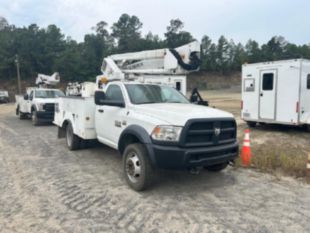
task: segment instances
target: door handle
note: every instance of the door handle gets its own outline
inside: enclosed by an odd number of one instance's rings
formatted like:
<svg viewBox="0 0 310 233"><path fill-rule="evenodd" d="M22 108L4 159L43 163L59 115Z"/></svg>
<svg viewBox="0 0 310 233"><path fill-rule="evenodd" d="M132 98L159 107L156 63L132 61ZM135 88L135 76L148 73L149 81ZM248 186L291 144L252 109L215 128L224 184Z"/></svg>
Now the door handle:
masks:
<svg viewBox="0 0 310 233"><path fill-rule="evenodd" d="M104 110L103 109L99 109L98 112L100 113L104 113Z"/></svg>
<svg viewBox="0 0 310 233"><path fill-rule="evenodd" d="M263 97L263 93L261 93L260 96Z"/></svg>

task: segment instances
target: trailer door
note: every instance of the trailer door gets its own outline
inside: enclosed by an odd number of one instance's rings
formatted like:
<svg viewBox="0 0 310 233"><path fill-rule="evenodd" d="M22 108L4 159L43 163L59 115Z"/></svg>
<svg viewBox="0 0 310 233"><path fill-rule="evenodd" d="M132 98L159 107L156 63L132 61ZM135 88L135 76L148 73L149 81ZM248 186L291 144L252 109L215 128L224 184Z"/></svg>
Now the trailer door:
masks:
<svg viewBox="0 0 310 233"><path fill-rule="evenodd" d="M276 90L277 78L277 74L276 70L265 70L261 72L260 83L260 88L259 97L260 101L259 108L259 114L261 119L275 120L276 102Z"/></svg>

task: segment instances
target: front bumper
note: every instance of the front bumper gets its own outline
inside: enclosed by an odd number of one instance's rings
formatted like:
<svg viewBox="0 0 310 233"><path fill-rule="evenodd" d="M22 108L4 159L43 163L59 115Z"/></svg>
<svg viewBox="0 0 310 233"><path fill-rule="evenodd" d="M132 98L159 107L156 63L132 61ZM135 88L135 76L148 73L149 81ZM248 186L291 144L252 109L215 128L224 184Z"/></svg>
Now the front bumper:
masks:
<svg viewBox="0 0 310 233"><path fill-rule="evenodd" d="M150 155L152 161L156 167L166 169L184 169L188 168L197 167L209 166L229 162L234 160L238 155L239 151L239 147L238 142L232 144L210 147L186 148L175 146L167 146L152 144L147 144L147 148Z"/></svg>
<svg viewBox="0 0 310 233"><path fill-rule="evenodd" d="M37 114L37 118L38 118L40 122L53 122L54 118L54 112L43 111L39 111L35 114Z"/></svg>

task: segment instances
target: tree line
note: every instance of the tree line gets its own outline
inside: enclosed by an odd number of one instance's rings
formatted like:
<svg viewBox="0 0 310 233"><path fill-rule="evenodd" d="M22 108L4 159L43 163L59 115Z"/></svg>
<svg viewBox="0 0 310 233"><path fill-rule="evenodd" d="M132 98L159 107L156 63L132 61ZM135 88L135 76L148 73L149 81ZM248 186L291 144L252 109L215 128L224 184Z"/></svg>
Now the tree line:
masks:
<svg viewBox="0 0 310 233"><path fill-rule="evenodd" d="M123 14L111 27L104 21L99 22L92 29L92 33L85 35L83 42L77 42L70 37L66 37L56 25L50 25L45 28L40 28L36 24L32 24L27 27L17 27L8 23L6 19L0 17L0 79L12 79L16 77L16 54L20 63L22 79L27 79L36 77L37 73L49 74L58 71L63 79L69 81L76 81L91 80L100 73L100 68L103 58L111 54L162 48L174 48L195 40L190 32L183 30L184 24L180 19L172 19L167 27L163 39L151 32L143 36L141 30L143 25L139 18L133 15ZM222 36L216 41L212 41L206 34L201 41L202 51L201 55L202 63L202 70L225 73L240 71L242 63L250 63L274 60L298 58L306 58L310 59L310 44L306 45L298 45L290 43L280 36L276 36L272 38L265 44L260 45L259 43L251 39L245 44L237 43Z"/></svg>

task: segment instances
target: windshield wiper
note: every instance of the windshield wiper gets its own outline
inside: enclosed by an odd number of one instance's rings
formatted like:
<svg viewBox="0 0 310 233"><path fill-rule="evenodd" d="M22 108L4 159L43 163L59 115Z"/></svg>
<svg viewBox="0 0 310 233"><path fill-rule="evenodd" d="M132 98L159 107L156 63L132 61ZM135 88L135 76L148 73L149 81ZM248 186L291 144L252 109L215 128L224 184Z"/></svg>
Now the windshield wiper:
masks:
<svg viewBox="0 0 310 233"><path fill-rule="evenodd" d="M135 103L139 105L142 104L154 104L159 103L161 102L148 101L144 101L146 102Z"/></svg>
<svg viewBox="0 0 310 233"><path fill-rule="evenodd" d="M177 101L165 101L165 103L181 103L183 102Z"/></svg>

